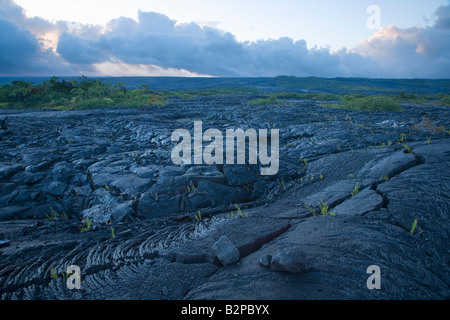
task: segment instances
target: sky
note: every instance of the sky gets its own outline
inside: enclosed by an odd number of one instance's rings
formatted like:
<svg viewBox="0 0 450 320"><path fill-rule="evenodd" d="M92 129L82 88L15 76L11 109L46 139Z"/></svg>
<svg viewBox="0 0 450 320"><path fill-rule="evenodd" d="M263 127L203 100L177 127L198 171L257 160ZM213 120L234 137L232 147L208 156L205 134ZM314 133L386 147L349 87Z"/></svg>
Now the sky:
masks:
<svg viewBox="0 0 450 320"><path fill-rule="evenodd" d="M292 75L299 76L390 78L450 78L450 0L343 0L339 1L325 0L157 0L0 0L0 76L63 76L76 75L99 76L262 76Z"/></svg>

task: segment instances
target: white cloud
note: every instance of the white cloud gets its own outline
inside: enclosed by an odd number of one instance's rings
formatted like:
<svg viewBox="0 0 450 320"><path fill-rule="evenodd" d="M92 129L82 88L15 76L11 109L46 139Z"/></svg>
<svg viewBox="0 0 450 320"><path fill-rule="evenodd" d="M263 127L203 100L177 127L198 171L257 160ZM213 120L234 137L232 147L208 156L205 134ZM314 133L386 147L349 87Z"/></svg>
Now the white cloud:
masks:
<svg viewBox="0 0 450 320"><path fill-rule="evenodd" d="M399 28L393 25L382 29L369 38L362 41L353 51L355 53L371 59L381 68L381 73L388 77L427 78L448 78L450 74L450 36L450 6L441 6L436 12L437 20L433 26L425 27L415 27L404 29Z"/></svg>
<svg viewBox="0 0 450 320"><path fill-rule="evenodd" d="M109 76L113 77L128 76L159 76L170 77L174 76L189 77L207 77L207 75L203 75L191 72L186 70L180 69L175 69L171 68L165 69L155 65L137 64L127 64L123 62L119 61L113 62L105 62L96 64L92 64L95 70L91 75L100 76ZM88 73L85 75L89 75Z"/></svg>

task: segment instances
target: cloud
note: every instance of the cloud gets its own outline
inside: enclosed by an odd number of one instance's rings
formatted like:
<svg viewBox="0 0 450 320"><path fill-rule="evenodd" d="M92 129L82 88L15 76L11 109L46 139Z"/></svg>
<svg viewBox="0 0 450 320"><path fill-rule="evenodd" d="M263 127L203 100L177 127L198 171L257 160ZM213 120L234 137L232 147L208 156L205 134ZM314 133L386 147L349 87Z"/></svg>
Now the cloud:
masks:
<svg viewBox="0 0 450 320"><path fill-rule="evenodd" d="M0 61L9 73L18 72L38 73L53 72L60 75L63 71L75 74L100 75L120 75L123 69L123 75L199 75L226 76L276 76L282 74L300 76L345 77L447 78L450 67L450 42L443 40L450 38L450 5L437 8L434 26L422 28L416 27L403 29L393 26L382 29L363 41L355 48L331 52L329 48L308 48L304 40L295 41L287 37L251 42L239 42L234 35L211 26L192 23L178 23L163 14L139 11L137 20L122 17L111 21L105 26L71 25L62 21L51 23L40 18L29 18L25 16L23 10L11 0L0 0L0 17L5 25L0 30L6 36L1 38ZM52 34L53 40L45 41ZM5 46L12 50L5 50Z"/></svg>
<svg viewBox="0 0 450 320"><path fill-rule="evenodd" d="M305 40L295 41L289 38L284 38L246 43L238 42L233 34L208 26L201 27L194 23L186 24L179 24L163 15L150 12L139 12L138 21L126 18L122 18L111 21L106 28L105 32L93 39L64 32L61 36L58 43L58 53L71 63L106 63L115 60L128 64L153 65L168 69L181 69L200 74L207 74L217 76L275 76L280 74L311 75L327 76L332 75L343 75L339 56L330 53L328 49L316 48L308 50Z"/></svg>
<svg viewBox="0 0 450 320"><path fill-rule="evenodd" d="M448 78L450 70L450 42L446 40L450 38L450 6L441 6L436 11L436 15L437 19L434 25L429 27L415 27L404 29L399 28L393 25L382 29L369 38L362 41L352 52L369 58L379 66L381 74L386 77L407 78Z"/></svg>
<svg viewBox="0 0 450 320"><path fill-rule="evenodd" d="M22 28L26 29L39 38L42 43L48 48L55 47L59 36L63 31L67 30L67 23L63 21L59 21L52 23L39 17L34 17L30 18L25 15L24 9L11 0L0 0L0 18L7 20Z"/></svg>
<svg viewBox="0 0 450 320"><path fill-rule="evenodd" d="M38 39L29 31L16 25L11 22L4 19L0 18L0 75L6 76L11 75L38 75L43 74L48 75L62 72L68 74L75 71L65 66L63 61L58 57L49 49L44 49Z"/></svg>
<svg viewBox="0 0 450 320"><path fill-rule="evenodd" d="M163 68L153 65L128 64L119 61L115 62L106 62L92 65L99 74L107 74L112 77L135 76L146 76L150 75L154 76L193 77L206 77L209 75L204 75L191 72L181 69Z"/></svg>
<svg viewBox="0 0 450 320"><path fill-rule="evenodd" d="M437 18L437 20L435 24L435 28L440 29L450 29L450 5L446 6L441 6L436 10L435 14Z"/></svg>
<svg viewBox="0 0 450 320"><path fill-rule="evenodd" d="M43 19L37 17L31 18L26 17L23 9L10 0L0 0L0 76L10 76L21 75L25 76L42 75L51 75L55 74L70 75L78 72L77 66L71 66L63 59L53 51L47 40L41 37L54 33L58 34L58 30L63 30L62 22L53 24Z"/></svg>
<svg viewBox="0 0 450 320"><path fill-rule="evenodd" d="M104 62L106 57L104 53L101 48L96 41L91 41L88 39L83 39L76 35L76 34L64 32L59 38L57 49L57 52L63 56L66 61L73 64L86 64L86 65Z"/></svg>

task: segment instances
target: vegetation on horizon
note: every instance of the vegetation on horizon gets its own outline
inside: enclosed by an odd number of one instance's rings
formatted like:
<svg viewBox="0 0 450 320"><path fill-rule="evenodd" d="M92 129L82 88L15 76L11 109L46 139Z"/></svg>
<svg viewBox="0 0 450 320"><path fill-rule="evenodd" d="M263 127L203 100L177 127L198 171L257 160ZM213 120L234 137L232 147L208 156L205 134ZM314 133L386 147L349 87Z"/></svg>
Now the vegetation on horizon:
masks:
<svg viewBox="0 0 450 320"><path fill-rule="evenodd" d="M30 82L26 82L21 80L12 82L12 84L0 86L0 108L29 109L48 109L65 110L94 108L116 106L130 106L128 107L140 106L161 105L167 101L167 98L158 92L151 90L147 86L143 85L140 89L128 90L125 83L119 82L113 85L83 77L78 81L72 81L60 80L55 77L36 85Z"/></svg>
<svg viewBox="0 0 450 320"><path fill-rule="evenodd" d="M172 91L154 90L150 89L146 84L141 85L139 89L127 89L125 82L118 82L114 85L102 82L101 80L93 80L83 76L77 81L73 81L59 80L56 76L37 85L33 83L20 80L6 85L0 85L0 109L49 109L65 111L69 110L95 108L119 106L130 107L160 106L169 102L169 98L175 98L190 99L201 96L214 96L232 94L252 94L259 93L259 90L248 87L220 87L181 91L177 90Z"/></svg>
<svg viewBox="0 0 450 320"><path fill-rule="evenodd" d="M267 98L259 98L246 103L251 106L260 105L282 105L287 103L283 100L305 100L326 101L329 103L322 103L321 106L327 108L347 109L351 110L370 111L390 111L399 112L403 110L401 103L417 105L450 106L450 94L441 93L437 94L428 94L424 95L400 93L401 94L377 95L372 95L356 94L348 95L318 92L302 93L283 92L269 95Z"/></svg>
<svg viewBox="0 0 450 320"><path fill-rule="evenodd" d="M216 87L182 91L176 90L171 91L153 90L144 84L137 89L128 89L125 83L121 81L114 84L105 83L100 80L89 79L83 76L77 80L63 80L53 77L37 85L22 80L14 81L10 84L0 85L0 109L38 109L69 110L106 107L134 107L161 106L167 103L172 99L191 99L204 96L237 95L260 95L264 93L255 88L242 86L230 87ZM395 90L387 90L382 94L377 94L381 89L375 86L376 80L360 79L336 79L281 77L277 77L274 82L287 88L300 88L304 90L324 90L328 92L284 92L269 94L247 102L249 106L266 105L286 105L286 100L310 100L326 102L320 105L325 107L369 111L402 111L401 103L421 105L450 106L450 93L421 94ZM408 84L399 80L391 80L397 83ZM370 91L370 94L361 94L365 91ZM417 82L423 86L425 82Z"/></svg>
<svg viewBox="0 0 450 320"><path fill-rule="evenodd" d="M323 105L326 107L366 111L402 111L403 109L398 101L396 101L392 98L387 96L368 96L360 95L352 96L346 95L341 98L341 104L329 104Z"/></svg>

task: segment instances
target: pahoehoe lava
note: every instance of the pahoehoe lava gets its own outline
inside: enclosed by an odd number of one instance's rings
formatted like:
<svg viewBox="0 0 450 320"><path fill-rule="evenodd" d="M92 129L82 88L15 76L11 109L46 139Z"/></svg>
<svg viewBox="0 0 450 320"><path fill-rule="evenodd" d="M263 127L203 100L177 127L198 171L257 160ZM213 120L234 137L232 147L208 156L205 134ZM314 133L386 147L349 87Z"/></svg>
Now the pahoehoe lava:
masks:
<svg viewBox="0 0 450 320"><path fill-rule="evenodd" d="M445 107L404 105L404 112L369 112L322 108L317 101L289 99L282 105L248 106L247 102L258 95L227 95L174 100L162 107L116 108L70 111L0 111L0 297L5 300L16 299L446 299L450 298L449 279L450 145L447 132L433 128L450 127L450 110ZM276 176L260 176L258 165L173 165L170 158L172 148L171 133L178 128L192 130L195 120L202 121L204 128L280 129L280 170ZM222 266L211 247L225 234L241 255L237 264ZM81 290L68 290L64 274L69 264L81 267ZM371 264L381 268L381 290L369 290L366 285ZM288 270L308 257L308 268L298 272L279 271L271 262L273 256ZM424 119L432 119L433 127L424 125Z"/></svg>

